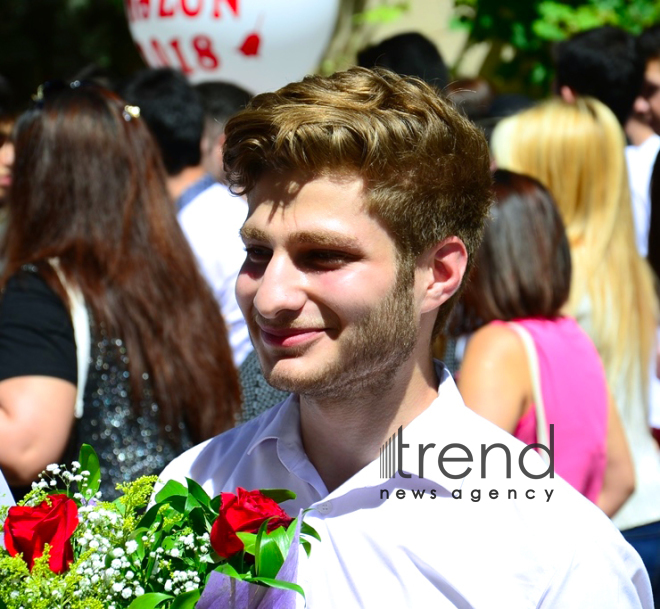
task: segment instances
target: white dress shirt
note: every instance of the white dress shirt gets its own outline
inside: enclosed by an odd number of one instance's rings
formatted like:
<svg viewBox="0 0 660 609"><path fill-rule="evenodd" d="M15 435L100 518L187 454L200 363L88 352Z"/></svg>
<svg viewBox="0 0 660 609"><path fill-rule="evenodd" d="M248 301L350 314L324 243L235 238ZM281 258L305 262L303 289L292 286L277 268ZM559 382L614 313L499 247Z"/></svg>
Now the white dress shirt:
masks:
<svg viewBox="0 0 660 609"><path fill-rule="evenodd" d="M207 280L220 306L228 331L228 336L236 366L240 365L253 348L246 324L235 297L235 287L237 276L245 258L244 246L239 234L240 229L247 216L247 202L242 198L232 195L224 184L216 183L200 193L178 213L179 222L199 263L201 272Z"/></svg>
<svg viewBox="0 0 660 609"><path fill-rule="evenodd" d="M299 402L294 395L257 418L187 451L164 470L160 480L194 478L211 495L242 488L289 488L298 494L296 500L282 504L290 515L311 506L305 518L320 534L322 542L314 542L309 559L301 552L298 582L305 590L309 609L366 608L531 608L550 607L563 609L653 607L649 582L640 558L598 508L559 478L528 479L519 471L518 456L525 445L466 408L447 370L439 366L439 397L403 431L403 473L409 472L413 477L382 478L381 462L378 458L330 493L304 452L300 435ZM475 461L446 463L447 474L459 474L468 466L473 469L464 479L452 479L440 471L437 461L441 448L459 442L470 448ZM495 448L487 455L485 479L481 477L480 446L497 444L506 445L512 453L511 478L507 480L503 448ZM524 462L532 473L542 473L547 467L531 449ZM425 455L423 478L418 477L418 445L436 443ZM450 449L449 456L466 456L462 449ZM426 492L421 499L412 498L412 490ZM479 502L470 500L473 492L481 491ZM490 490L499 490L498 499L489 498ZM460 500L451 496L458 488L463 492ZM517 491L517 498L508 498L509 488Z"/></svg>
<svg viewBox="0 0 660 609"><path fill-rule="evenodd" d="M627 163L637 247L639 253L642 257L646 257L648 252L648 242L651 204L650 199L650 181L657 154L660 149L660 136L654 134L646 139L643 143L637 146L630 145L625 147L625 154Z"/></svg>

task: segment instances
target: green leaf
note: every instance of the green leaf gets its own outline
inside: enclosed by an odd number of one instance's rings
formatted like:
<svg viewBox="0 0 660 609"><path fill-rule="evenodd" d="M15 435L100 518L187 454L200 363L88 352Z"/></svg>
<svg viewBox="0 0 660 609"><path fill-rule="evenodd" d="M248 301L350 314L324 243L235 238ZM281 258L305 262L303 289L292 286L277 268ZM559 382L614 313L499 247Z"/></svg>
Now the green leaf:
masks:
<svg viewBox="0 0 660 609"><path fill-rule="evenodd" d="M250 578L246 578L245 581L262 584L270 587L287 590L291 590L299 593L305 598L304 590L298 585L291 582L288 582L271 578L263 577L258 577Z"/></svg>
<svg viewBox="0 0 660 609"><path fill-rule="evenodd" d="M82 444L79 454L79 461L81 465L81 471L88 471L89 475L86 479L84 478L80 485L81 494L87 499L91 499L99 490L101 477L99 460L97 455L93 448L87 444Z"/></svg>
<svg viewBox="0 0 660 609"><path fill-rule="evenodd" d="M161 593L149 593L137 598L129 605L128 609L153 609L165 601L174 598L173 596Z"/></svg>
<svg viewBox="0 0 660 609"><path fill-rule="evenodd" d="M296 494L292 491L285 489L260 489L260 492L265 496L272 499L278 504L288 500L292 500L296 498Z"/></svg>
<svg viewBox="0 0 660 609"><path fill-rule="evenodd" d="M309 536L314 538L319 541L321 541L321 538L317 531L310 525L303 521L301 525L301 535Z"/></svg>
<svg viewBox="0 0 660 609"><path fill-rule="evenodd" d="M185 478L188 486L189 497L194 497L198 503L208 509L211 509L211 499L204 489L196 482L189 478Z"/></svg>
<svg viewBox="0 0 660 609"><path fill-rule="evenodd" d="M156 495L155 499L157 503L162 503L167 502L174 497L188 497L188 491L180 482L173 480L169 480Z"/></svg>
<svg viewBox="0 0 660 609"><path fill-rule="evenodd" d="M213 571L224 574L231 577L238 579L244 579L241 575L233 566L228 563L222 563L216 567Z"/></svg>
<svg viewBox="0 0 660 609"><path fill-rule="evenodd" d="M284 527L279 527L268 534L268 538L273 539L277 544L282 556L285 557L287 556L291 543L287 531Z"/></svg>
<svg viewBox="0 0 660 609"><path fill-rule="evenodd" d="M194 609L195 606L201 595L201 592L198 588L197 590L193 590L178 596L175 599L170 606L169 609Z"/></svg>
<svg viewBox="0 0 660 609"><path fill-rule="evenodd" d="M143 515L136 527L142 529L142 528L147 529L151 527L159 513L160 505L155 504Z"/></svg>
<svg viewBox="0 0 660 609"><path fill-rule="evenodd" d="M257 547L258 551L255 554L255 567L257 576L266 577L275 577L279 571L284 561L284 556L281 551L276 538L270 536L264 535L257 539Z"/></svg>
<svg viewBox="0 0 660 609"><path fill-rule="evenodd" d="M255 546L257 535L253 533L241 532L236 532L237 535L244 545L244 551L249 554L254 555L255 551Z"/></svg>
<svg viewBox="0 0 660 609"><path fill-rule="evenodd" d="M211 511L217 516L219 513L221 505L221 495L219 495L211 499L210 506Z"/></svg>

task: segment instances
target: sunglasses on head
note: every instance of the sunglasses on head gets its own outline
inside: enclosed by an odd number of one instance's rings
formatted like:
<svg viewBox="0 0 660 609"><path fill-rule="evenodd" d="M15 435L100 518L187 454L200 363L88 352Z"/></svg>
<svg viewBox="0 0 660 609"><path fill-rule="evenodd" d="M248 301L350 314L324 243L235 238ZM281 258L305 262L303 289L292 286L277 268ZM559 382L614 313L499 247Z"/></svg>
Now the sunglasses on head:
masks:
<svg viewBox="0 0 660 609"><path fill-rule="evenodd" d="M64 91L69 91L81 88L87 88L91 87L98 88L101 86L92 81L82 80L76 80L68 82L61 80L55 80L51 81L47 81L38 87L36 93L31 97L35 108L42 109L46 100L51 99ZM122 115L125 121L129 122L140 117L140 108L137 106L127 105L123 107Z"/></svg>

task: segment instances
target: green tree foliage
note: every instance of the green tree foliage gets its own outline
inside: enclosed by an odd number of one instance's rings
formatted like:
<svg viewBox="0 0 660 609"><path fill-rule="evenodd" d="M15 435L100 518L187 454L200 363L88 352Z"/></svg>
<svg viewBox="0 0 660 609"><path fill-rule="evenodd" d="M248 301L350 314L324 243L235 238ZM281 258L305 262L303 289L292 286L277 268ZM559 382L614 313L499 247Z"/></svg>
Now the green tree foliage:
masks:
<svg viewBox="0 0 660 609"><path fill-rule="evenodd" d="M473 45L480 42L490 42L491 46L480 75L492 80L502 91L516 91L538 96L548 93L552 77L551 43L565 39L579 32L605 25L616 25L638 35L645 27L660 21L660 3L654 0L506 0L455 0L454 26L468 28L469 35L466 46L455 67L460 68L460 62L465 52Z"/></svg>
<svg viewBox="0 0 660 609"><path fill-rule="evenodd" d="M14 106L20 110L41 82L59 78L70 79L81 71L101 70L111 76L121 77L144 65L132 41L124 12L122 0L0 0L0 38L2 42L0 56L0 74L8 80L14 91Z"/></svg>

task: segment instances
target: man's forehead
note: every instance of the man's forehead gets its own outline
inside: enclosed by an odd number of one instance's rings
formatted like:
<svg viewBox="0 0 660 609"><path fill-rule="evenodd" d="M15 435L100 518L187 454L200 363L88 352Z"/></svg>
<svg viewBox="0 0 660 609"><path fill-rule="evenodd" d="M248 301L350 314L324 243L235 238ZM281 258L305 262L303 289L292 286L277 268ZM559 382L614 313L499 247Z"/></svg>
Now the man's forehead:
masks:
<svg viewBox="0 0 660 609"><path fill-rule="evenodd" d="M354 170L338 168L334 169L325 169L315 173L303 170L294 170L280 173L270 172L265 172L256 183L254 188L247 195L248 203L252 207L264 202L285 205L289 203L308 185L321 182L328 182L339 187L350 188L357 195L364 194L365 183L363 178Z"/></svg>

